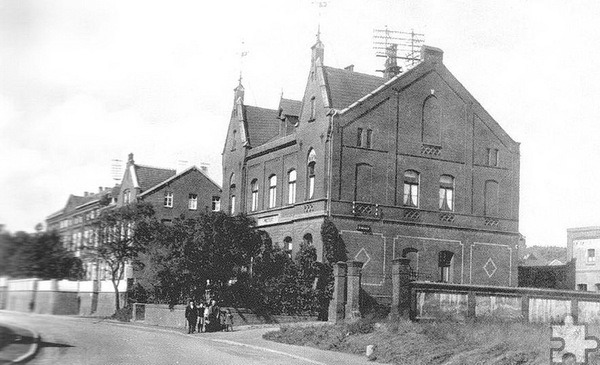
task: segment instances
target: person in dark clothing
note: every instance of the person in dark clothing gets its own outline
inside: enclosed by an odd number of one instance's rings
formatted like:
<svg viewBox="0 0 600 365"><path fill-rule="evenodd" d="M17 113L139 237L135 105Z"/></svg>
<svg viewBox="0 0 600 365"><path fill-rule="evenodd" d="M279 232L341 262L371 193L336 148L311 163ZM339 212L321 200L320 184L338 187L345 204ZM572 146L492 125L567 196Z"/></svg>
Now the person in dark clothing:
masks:
<svg viewBox="0 0 600 365"><path fill-rule="evenodd" d="M220 319L220 309L217 304L215 300L212 300L210 305L208 308L209 313L208 314L207 332L210 332L219 331L221 326Z"/></svg>
<svg viewBox="0 0 600 365"><path fill-rule="evenodd" d="M188 324L188 334L194 333L195 332L198 313L198 310L193 300L190 300L188 306L186 306L185 315L186 320L187 318Z"/></svg>

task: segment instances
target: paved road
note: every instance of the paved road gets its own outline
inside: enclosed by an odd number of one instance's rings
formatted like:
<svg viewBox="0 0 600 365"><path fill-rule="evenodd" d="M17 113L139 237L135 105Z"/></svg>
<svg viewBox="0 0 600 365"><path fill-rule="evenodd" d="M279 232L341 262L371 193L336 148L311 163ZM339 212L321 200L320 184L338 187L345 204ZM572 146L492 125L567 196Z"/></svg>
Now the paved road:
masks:
<svg viewBox="0 0 600 365"><path fill-rule="evenodd" d="M86 318L25 314L13 312L0 311L0 323L25 326L37 330L41 335L40 349L35 359L28 363L32 365L57 364L224 364L317 364L367 364L363 357L271 342L262 339L262 334L270 329L258 329L237 331L232 333L221 333L188 335L181 331L151 327L144 327Z"/></svg>

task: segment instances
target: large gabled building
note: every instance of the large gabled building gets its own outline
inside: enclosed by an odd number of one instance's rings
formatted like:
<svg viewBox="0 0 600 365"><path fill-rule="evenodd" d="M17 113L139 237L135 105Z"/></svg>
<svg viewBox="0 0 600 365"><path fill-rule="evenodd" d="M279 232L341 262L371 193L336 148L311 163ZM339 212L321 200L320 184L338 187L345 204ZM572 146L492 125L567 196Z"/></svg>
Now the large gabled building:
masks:
<svg viewBox="0 0 600 365"><path fill-rule="evenodd" d="M421 62L407 72L399 74L392 53L383 77L355 72L352 67L342 69L324 66L324 44L318 39L312 50L311 64L303 101L282 101L279 111L245 105L242 82L234 89L234 103L223 153L223 206L231 213L244 212L257 219L258 226L269 233L274 242L295 251L301 242L313 243L322 257L320 227L326 217L330 217L341 232L350 258L364 262L362 282L370 294L387 302L391 294L391 264L393 257L409 257L413 268L421 279L462 283L517 286L519 186L519 146L483 108L443 64L443 51L432 47L423 46Z"/></svg>

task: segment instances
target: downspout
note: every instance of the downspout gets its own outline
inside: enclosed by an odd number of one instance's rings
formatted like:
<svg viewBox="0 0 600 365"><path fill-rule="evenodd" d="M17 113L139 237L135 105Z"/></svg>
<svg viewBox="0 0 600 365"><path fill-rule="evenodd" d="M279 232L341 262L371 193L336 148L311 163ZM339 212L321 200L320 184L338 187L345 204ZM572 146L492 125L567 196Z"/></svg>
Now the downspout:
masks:
<svg viewBox="0 0 600 365"><path fill-rule="evenodd" d="M329 148L328 175L327 198L327 217L331 217L331 199L332 199L331 195L332 189L332 172L333 170L332 165L333 157L332 159L333 153L333 146L334 124L334 118L338 112L336 109L332 109L333 113L329 113L330 118L329 133L328 137L329 143Z"/></svg>

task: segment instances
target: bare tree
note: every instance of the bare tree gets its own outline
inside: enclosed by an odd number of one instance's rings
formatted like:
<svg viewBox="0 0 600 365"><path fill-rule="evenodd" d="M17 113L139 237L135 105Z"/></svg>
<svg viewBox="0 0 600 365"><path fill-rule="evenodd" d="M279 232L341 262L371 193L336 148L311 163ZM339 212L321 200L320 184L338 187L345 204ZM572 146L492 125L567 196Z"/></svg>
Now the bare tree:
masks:
<svg viewBox="0 0 600 365"><path fill-rule="evenodd" d="M144 203L138 203L103 211L95 223L95 230L98 237L97 245L89 248L92 254L96 254L109 268L115 292L115 309L120 310L119 291L119 285L124 276L127 265L131 263L144 248L149 236L152 232L152 227L157 224L154 218L154 210L151 204Z"/></svg>

